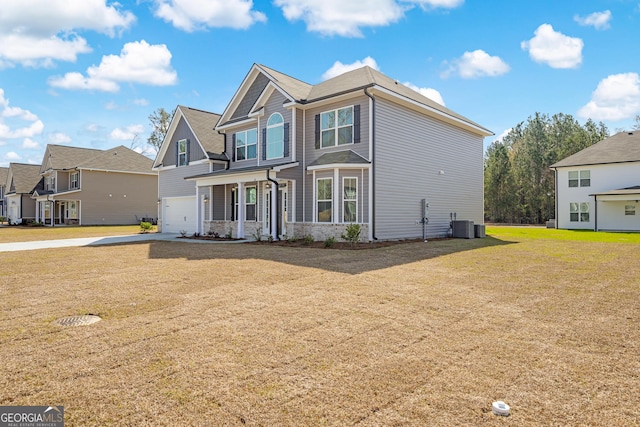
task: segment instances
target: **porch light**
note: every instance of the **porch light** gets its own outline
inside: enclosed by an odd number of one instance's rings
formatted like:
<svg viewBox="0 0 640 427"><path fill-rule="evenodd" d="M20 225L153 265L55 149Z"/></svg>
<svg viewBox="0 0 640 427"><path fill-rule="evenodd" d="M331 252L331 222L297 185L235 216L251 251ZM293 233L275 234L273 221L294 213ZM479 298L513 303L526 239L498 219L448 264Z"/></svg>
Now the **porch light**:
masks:
<svg viewBox="0 0 640 427"><path fill-rule="evenodd" d="M158 204L160 204L162 200L161 198L158 198L157 201Z"/></svg>
<svg viewBox="0 0 640 427"><path fill-rule="evenodd" d="M209 197L208 195L204 195L204 203L208 203L209 201Z"/></svg>

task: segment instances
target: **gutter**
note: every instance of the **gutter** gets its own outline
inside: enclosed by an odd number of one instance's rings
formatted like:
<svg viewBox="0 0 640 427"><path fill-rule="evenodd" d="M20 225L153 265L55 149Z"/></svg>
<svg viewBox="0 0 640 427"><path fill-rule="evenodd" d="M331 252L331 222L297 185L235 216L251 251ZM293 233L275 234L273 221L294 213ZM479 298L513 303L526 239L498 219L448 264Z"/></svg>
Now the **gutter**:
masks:
<svg viewBox="0 0 640 427"><path fill-rule="evenodd" d="M227 151L227 136L226 132L222 132L219 130L217 130L217 133L223 135L224 139L224 151L222 152L226 153ZM230 160L226 160L225 166L225 170L228 170L230 166Z"/></svg>
<svg viewBox="0 0 640 427"><path fill-rule="evenodd" d="M370 159L371 163L371 183L372 191L369 197L371 205L372 215L370 227L371 227L371 233L373 240L378 240L375 233L375 222L376 214L375 191L375 173L376 169L375 156L375 105L376 107L375 98L367 90L369 86L364 88L364 94L369 97L372 101L372 118L371 129L372 127L371 136L371 148L372 158Z"/></svg>

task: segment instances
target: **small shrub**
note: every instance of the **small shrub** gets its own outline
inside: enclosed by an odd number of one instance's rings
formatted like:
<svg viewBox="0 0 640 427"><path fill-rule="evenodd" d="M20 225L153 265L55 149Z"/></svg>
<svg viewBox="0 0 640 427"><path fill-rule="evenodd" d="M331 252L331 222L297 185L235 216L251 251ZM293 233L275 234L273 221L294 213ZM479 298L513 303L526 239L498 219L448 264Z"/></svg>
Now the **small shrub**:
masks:
<svg viewBox="0 0 640 427"><path fill-rule="evenodd" d="M313 236L311 235L306 235L302 237L303 243L305 245L311 245L315 240Z"/></svg>
<svg viewBox="0 0 640 427"><path fill-rule="evenodd" d="M6 219L4 216L0 216L0 223L4 223Z"/></svg>
<svg viewBox="0 0 640 427"><path fill-rule="evenodd" d="M140 223L140 231L143 233L147 233L153 230L153 226L150 222L146 222L144 221Z"/></svg>
<svg viewBox="0 0 640 427"><path fill-rule="evenodd" d="M287 238L287 242L291 243L295 243L300 239L295 235L292 236Z"/></svg>
<svg viewBox="0 0 640 427"><path fill-rule="evenodd" d="M256 242L260 242L262 240L261 227L257 227L253 233L252 232L252 236Z"/></svg>
<svg viewBox="0 0 640 427"><path fill-rule="evenodd" d="M334 246L336 242L336 239L333 237L328 237L328 238L324 240L324 247L326 248L330 248Z"/></svg>
<svg viewBox="0 0 640 427"><path fill-rule="evenodd" d="M228 232L225 234L225 238L228 239L232 239L232 228L230 227Z"/></svg>
<svg viewBox="0 0 640 427"><path fill-rule="evenodd" d="M201 236L201 233L198 232L194 232L192 237L193 237L197 238Z"/></svg>
<svg viewBox="0 0 640 427"><path fill-rule="evenodd" d="M179 232L181 235L181 237L186 237L187 233L187 230L180 230Z"/></svg>
<svg viewBox="0 0 640 427"><path fill-rule="evenodd" d="M361 232L362 230L360 224L352 223L346 226L345 233L341 234L341 238L351 243L351 245L355 245L360 239Z"/></svg>

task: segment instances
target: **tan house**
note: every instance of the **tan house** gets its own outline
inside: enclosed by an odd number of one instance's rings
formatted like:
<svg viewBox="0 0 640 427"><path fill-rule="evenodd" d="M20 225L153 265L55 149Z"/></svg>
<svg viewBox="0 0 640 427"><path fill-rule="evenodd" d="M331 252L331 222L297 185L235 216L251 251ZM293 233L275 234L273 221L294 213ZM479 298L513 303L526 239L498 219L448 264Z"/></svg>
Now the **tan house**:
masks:
<svg viewBox="0 0 640 427"><path fill-rule="evenodd" d="M139 223L142 218L155 218L157 207L157 173L152 170L152 160L124 146L104 150L54 145L48 145L39 172L43 180L43 187L34 192L33 197L36 202L35 219L48 225L64 224L73 225L119 225Z"/></svg>
<svg viewBox="0 0 640 427"><path fill-rule="evenodd" d="M5 198L6 189L6 185L8 174L9 169L5 167L0 167L0 217L7 217Z"/></svg>
<svg viewBox="0 0 640 427"><path fill-rule="evenodd" d="M31 198L35 191L42 191L43 185L42 178L40 174L40 165L36 165L17 163L10 163L5 186L6 190L5 198L6 206L6 215L10 224L25 222L29 220L35 220L35 201Z"/></svg>

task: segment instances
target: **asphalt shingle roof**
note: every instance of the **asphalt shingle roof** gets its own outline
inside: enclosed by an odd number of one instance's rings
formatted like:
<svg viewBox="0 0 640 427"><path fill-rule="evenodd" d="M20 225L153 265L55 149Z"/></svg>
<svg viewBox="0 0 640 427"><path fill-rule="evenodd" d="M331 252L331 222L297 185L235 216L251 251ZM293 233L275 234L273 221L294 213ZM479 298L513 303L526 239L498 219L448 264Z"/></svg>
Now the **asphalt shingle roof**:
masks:
<svg viewBox="0 0 640 427"><path fill-rule="evenodd" d="M632 132L620 132L578 152L552 165L550 168L589 165L616 163L640 161L640 131Z"/></svg>
<svg viewBox="0 0 640 427"><path fill-rule="evenodd" d="M34 165L18 163L10 163L9 169L10 168L13 179L13 183L16 194L28 194L37 188L42 178L40 174L40 165ZM10 188L7 188L8 193Z"/></svg>
<svg viewBox="0 0 640 427"><path fill-rule="evenodd" d="M152 173L153 160L122 145L108 150L103 150L86 148L55 145L48 145L40 172L41 173L49 169L58 170L66 170L78 168L140 173Z"/></svg>
<svg viewBox="0 0 640 427"><path fill-rule="evenodd" d="M0 167L0 186L5 186L8 178L8 175L9 169L5 167Z"/></svg>
<svg viewBox="0 0 640 427"><path fill-rule="evenodd" d="M321 156L312 163L308 165L310 167L315 166L319 166L335 164L369 164L370 162L365 159L361 156L351 150L345 150L341 151L326 153Z"/></svg>
<svg viewBox="0 0 640 427"><path fill-rule="evenodd" d="M224 136L219 134L214 129L221 116L218 114L179 105L178 107L204 149L209 155L214 154L219 154L224 152Z"/></svg>

